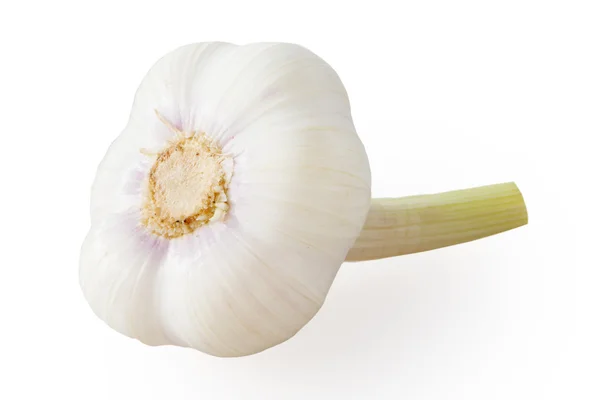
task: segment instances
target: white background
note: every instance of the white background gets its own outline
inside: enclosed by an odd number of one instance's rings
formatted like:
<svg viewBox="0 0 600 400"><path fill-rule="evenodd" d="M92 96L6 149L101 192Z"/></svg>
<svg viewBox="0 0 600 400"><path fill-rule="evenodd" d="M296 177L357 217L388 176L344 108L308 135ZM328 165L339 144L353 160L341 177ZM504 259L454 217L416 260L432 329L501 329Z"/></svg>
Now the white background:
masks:
<svg viewBox="0 0 600 400"><path fill-rule="evenodd" d="M598 214L598 138L600 131L600 13L596 1L360 1L198 1L5 1L0 6L0 196L2 252L0 291L0 399L8 399L386 399L600 399L600 278ZM88 228L89 189L98 164L109 144L125 125L135 90L150 66L166 52L186 43L213 40L241 43L258 41L287 41L301 44L320 55L338 71L350 94L356 126L371 158L374 196L392 196L434 192L515 180L526 198L531 224L498 236L442 250L387 260L344 265L320 314L293 339L261 354L237 359L218 359L189 349L148 347L113 332L92 314L78 288L78 249Z"/></svg>

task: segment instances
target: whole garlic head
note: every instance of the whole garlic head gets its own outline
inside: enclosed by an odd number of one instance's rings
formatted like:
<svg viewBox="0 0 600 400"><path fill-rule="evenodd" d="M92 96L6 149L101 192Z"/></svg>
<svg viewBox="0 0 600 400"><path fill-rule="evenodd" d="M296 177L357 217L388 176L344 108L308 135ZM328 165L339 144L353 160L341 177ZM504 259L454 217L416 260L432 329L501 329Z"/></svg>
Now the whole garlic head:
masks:
<svg viewBox="0 0 600 400"><path fill-rule="evenodd" d="M152 67L138 89L127 125L110 147L98 169L91 197L91 228L83 244L80 261L80 285L94 313L116 331L150 345L173 345L189 347L217 356L241 356L256 353L283 342L299 331L320 309L339 268L362 229L372 200L368 157L353 125L347 93L333 68L304 47L282 43L259 43L241 46L225 43L200 43L182 47L164 56Z"/></svg>

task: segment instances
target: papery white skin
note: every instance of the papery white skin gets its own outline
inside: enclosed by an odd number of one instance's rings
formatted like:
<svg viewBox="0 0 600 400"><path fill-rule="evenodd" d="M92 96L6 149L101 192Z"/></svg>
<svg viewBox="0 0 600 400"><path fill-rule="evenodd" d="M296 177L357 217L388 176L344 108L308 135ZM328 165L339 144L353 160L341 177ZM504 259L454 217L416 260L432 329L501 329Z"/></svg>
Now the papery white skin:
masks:
<svg viewBox="0 0 600 400"><path fill-rule="evenodd" d="M347 94L335 71L312 52L294 44L260 43L241 46L224 43L202 43L184 46L160 59L150 70L137 91L128 124L109 149L99 167L92 191L91 228L82 247L79 276L82 290L93 311L113 329L150 345L175 345L189 347L217 356L241 356L259 352L289 339L307 323L321 307L336 274L363 226L371 201L370 170L366 152L354 129ZM233 173L228 192L230 208L223 221L215 221L175 240L156 236L140 223L145 180L154 160L140 151L161 152L175 134L155 115L156 111L178 128L186 132L201 131L218 142L224 153L233 158Z"/></svg>

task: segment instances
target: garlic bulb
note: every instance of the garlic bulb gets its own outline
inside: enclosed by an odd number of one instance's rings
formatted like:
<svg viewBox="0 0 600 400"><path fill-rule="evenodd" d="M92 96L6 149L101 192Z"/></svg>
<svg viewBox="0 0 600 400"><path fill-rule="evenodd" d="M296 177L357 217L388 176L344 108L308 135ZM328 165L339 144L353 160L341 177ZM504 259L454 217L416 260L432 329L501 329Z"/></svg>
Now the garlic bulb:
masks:
<svg viewBox="0 0 600 400"><path fill-rule="evenodd" d="M342 262L387 257L471 240L524 224L527 220L520 192L511 184L458 197L466 205L478 202L485 215L504 212L510 222L497 229L502 216L485 219L490 226L482 227L481 221L457 210L449 201L431 216L425 211L379 200L371 200L371 179L367 155L353 125L347 93L334 70L315 54L299 46L281 43L259 43L242 46L225 43L202 43L183 46L160 59L147 74L136 93L129 121L107 152L98 169L91 196L91 228L81 248L80 282L84 295L95 314L116 331L150 345L173 345L189 347L217 356L240 356L256 353L283 342L300 330L319 310ZM436 217L445 228L447 241L425 240L426 235L437 238ZM485 205L499 198L511 200L498 203L494 213ZM398 238L410 239L418 245L408 249ZM476 233L464 238L452 235L466 230ZM452 215L450 224L439 215Z"/></svg>

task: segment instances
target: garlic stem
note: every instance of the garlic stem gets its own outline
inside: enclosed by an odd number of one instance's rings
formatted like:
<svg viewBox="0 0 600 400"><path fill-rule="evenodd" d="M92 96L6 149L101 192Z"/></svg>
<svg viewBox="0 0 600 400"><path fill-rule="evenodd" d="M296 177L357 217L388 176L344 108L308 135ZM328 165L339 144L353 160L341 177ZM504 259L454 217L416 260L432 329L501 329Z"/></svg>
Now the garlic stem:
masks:
<svg viewBox="0 0 600 400"><path fill-rule="evenodd" d="M471 241L506 231L527 224L528 217L524 199L515 183L510 182L442 193L395 198L373 199L366 222L358 238L345 259L350 262L379 259L431 250Z"/></svg>

